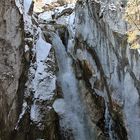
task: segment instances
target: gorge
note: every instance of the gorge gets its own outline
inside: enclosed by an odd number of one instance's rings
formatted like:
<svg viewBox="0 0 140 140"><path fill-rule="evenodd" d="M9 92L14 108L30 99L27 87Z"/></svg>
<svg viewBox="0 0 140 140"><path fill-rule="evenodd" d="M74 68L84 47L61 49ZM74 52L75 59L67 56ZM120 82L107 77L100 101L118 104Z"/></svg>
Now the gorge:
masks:
<svg viewBox="0 0 140 140"><path fill-rule="evenodd" d="M140 49L130 49L130 45L128 41L127 31L130 25L124 20L125 8L128 2L124 0L57 0L1 0L0 9L0 84L0 140L140 140L140 105L139 101L140 91Z"/></svg>

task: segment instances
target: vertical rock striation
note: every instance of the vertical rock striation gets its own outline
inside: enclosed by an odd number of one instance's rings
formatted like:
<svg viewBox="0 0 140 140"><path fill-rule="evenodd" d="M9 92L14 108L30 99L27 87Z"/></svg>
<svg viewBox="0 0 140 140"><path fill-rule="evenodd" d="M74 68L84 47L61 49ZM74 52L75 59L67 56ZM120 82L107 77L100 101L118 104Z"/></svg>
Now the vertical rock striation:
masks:
<svg viewBox="0 0 140 140"><path fill-rule="evenodd" d="M44 1L35 1L35 7L33 2L28 0L24 0L23 3L19 0L16 1L17 8L14 1L2 0L0 7L0 98L0 140L91 140L140 140L140 118L139 102L140 92L140 57L137 50L130 50L126 35L127 25L123 19L124 8L126 3L124 0L79 0L75 3L71 4L72 0L65 1L47 0L46 5Z"/></svg>
<svg viewBox="0 0 140 140"><path fill-rule="evenodd" d="M78 0L76 7L76 39L77 45L75 46L77 59L81 58L80 63L83 61L87 61L88 67L92 67L91 70L95 69L93 74L88 78L86 74L86 79L89 83L89 86L94 90L96 94L103 97L106 105L104 114L105 118L105 127L107 127L108 134L110 139L139 139L140 137L138 132L140 128L139 122L140 124L139 109L139 92L140 81L139 77L140 75L139 71L140 67L139 55L137 50L130 50L127 41L126 31L127 29L127 25L123 19L124 9L121 5L122 1L111 1L82 0ZM86 68L82 63L81 68L85 71ZM94 114L95 109L92 113ZM106 111L110 111L107 113Z"/></svg>
<svg viewBox="0 0 140 140"><path fill-rule="evenodd" d="M1 109L0 118L0 139L5 140L7 140L11 132L14 128L18 117L18 88L21 81L19 80L22 72L23 65L22 61L23 51L23 24L22 17L19 12L15 4L14 0L9 1L7 0L1 0L0 9L0 111Z"/></svg>

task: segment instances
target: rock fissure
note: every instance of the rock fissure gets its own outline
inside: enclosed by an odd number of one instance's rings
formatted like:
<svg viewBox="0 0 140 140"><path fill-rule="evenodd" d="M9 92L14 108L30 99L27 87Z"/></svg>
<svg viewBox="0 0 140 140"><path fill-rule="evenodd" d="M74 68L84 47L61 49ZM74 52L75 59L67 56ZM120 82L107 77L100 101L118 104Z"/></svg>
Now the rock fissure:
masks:
<svg viewBox="0 0 140 140"><path fill-rule="evenodd" d="M127 3L123 0L77 0L77 2L74 0L36 0L32 2L31 0L6 0L2 0L0 7L0 69L0 108L1 112L0 117L0 140L91 140L139 140L140 136L139 132L140 128L139 106L140 88L140 59L138 50L129 50L128 36L126 32L129 27L123 18Z"/></svg>

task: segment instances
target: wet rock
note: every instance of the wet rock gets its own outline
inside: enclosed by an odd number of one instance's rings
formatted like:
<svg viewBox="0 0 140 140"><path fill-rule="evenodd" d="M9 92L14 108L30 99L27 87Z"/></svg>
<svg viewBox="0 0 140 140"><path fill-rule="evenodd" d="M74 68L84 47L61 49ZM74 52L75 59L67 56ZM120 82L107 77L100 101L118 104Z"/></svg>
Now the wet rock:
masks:
<svg viewBox="0 0 140 140"><path fill-rule="evenodd" d="M90 79L91 78L93 73L92 74L92 70L90 64L85 60L84 59L81 63L82 68L83 72L83 73L87 79Z"/></svg>
<svg viewBox="0 0 140 140"><path fill-rule="evenodd" d="M57 19L64 15L67 15L65 14L70 15L73 11L73 9L71 8L67 8L65 9L55 17Z"/></svg>
<svg viewBox="0 0 140 140"><path fill-rule="evenodd" d="M59 24L61 25L57 24L55 25L54 26L55 30L59 32L58 33L63 43L67 50L68 41L69 35L69 34L68 30L66 26Z"/></svg>
<svg viewBox="0 0 140 140"><path fill-rule="evenodd" d="M76 13L76 35L78 43L75 47L78 51L79 47L84 53L84 57L88 58L89 54L90 53L94 60L87 59L87 61L94 64L94 66L96 73L96 79L90 82L86 79L86 83L90 83L86 86L94 90L94 88L103 91L99 95L103 97L106 103L106 96L108 96L109 104L107 103L110 107L109 106L109 111L113 121L112 129L116 135L114 138L121 139L127 139L127 135L125 123L125 119L123 115L124 108L120 108L116 109L117 104L114 107L114 97L119 96L118 101L116 104L124 100L122 96L123 96L125 91L120 92L122 95L118 93L120 91L119 87L123 85L119 81L123 82L123 76L126 74L124 70L128 67L136 72L129 64L132 64L127 56L130 57L130 51L127 47L127 42L125 41L124 28L125 24L122 19L118 19L118 16L121 16L115 4L114 7L116 8L114 13L112 7L110 0L109 3L109 7L108 6L103 7L103 1L96 2L96 1L83 1L81 3L77 2ZM104 8L108 11L103 11L103 21L98 18L103 9ZM116 89L111 91L110 83ZM120 28L117 28L119 24L121 27L123 32L120 33ZM134 75L129 71L131 76L136 80ZM84 44L89 47L86 48L87 52L86 53ZM118 25L114 25L115 21L117 21ZM135 65L137 70L140 67ZM100 6L95 8L95 4ZM109 14L111 14L113 18L109 17ZM109 137L109 128L107 131ZM121 132L125 132L123 136ZM124 84L125 90L127 87ZM102 123L98 123L104 125L104 124L101 120ZM114 37L109 36L112 34ZM136 86L134 87L139 91ZM118 12L115 18L116 12ZM121 39L123 35L124 39ZM123 47L119 47L122 45L123 43ZM118 130L115 129L117 126ZM117 34L115 36L114 32ZM106 26L109 25L109 28ZM76 54L78 57L80 56ZM131 88L133 89L133 85ZM109 8L109 11L107 9ZM116 118L113 117L116 116ZM81 48L82 45L82 49Z"/></svg>

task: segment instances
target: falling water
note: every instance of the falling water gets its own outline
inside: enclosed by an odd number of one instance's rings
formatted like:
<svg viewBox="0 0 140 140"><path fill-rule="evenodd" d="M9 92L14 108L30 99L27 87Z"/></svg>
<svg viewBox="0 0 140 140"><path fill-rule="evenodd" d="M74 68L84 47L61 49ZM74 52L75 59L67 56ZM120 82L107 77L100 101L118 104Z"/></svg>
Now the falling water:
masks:
<svg viewBox="0 0 140 140"><path fill-rule="evenodd" d="M60 82L64 96L65 104L66 102L65 113L64 118L60 125L64 128L67 129L72 129L72 132L75 140L90 140L88 133L88 130L85 125L86 124L85 119L85 115L84 110L79 97L78 94L77 82L72 68L72 61L71 59L66 52L65 47L62 42L58 35L54 34L53 35L53 41L52 41L56 51L56 56L58 61L59 69L59 78L58 78Z"/></svg>
<svg viewBox="0 0 140 140"><path fill-rule="evenodd" d="M124 94L125 93L124 97L125 101L124 106L124 111L126 118L126 122L128 130L129 138L131 140L140 140L140 115L139 102L139 98L136 88L133 86L129 86L134 84L133 83L132 80L129 74L126 74L125 80L126 84L125 82L126 87L125 90Z"/></svg>

